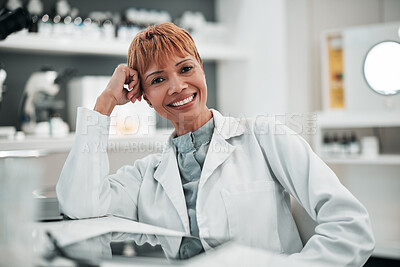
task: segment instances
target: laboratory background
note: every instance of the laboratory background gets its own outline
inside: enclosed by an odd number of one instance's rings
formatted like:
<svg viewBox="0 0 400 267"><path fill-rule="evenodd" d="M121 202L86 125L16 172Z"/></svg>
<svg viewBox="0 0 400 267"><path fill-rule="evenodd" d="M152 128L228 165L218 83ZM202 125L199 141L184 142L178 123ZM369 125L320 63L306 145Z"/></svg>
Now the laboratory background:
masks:
<svg viewBox="0 0 400 267"><path fill-rule="evenodd" d="M22 26L4 23L5 13L0 18L0 251L17 251L31 243L23 234L25 222L57 220L59 216L55 188L63 165L74 140L77 107L93 108L97 97L105 87L117 64L125 64L129 45L135 34L148 25L170 21L186 29L192 34L204 63L208 89L208 107L218 109L222 114L243 117L267 116L289 127L304 137L315 151L334 171L342 183L368 208L376 241L376 248L365 266L399 266L400 260L400 0L131 0L96 1L60 0L0 0L0 10L14 11L21 6L28 10L33 22L28 32L20 13L18 23ZM142 101L136 104L120 106L112 112L109 144L108 149L111 172L149 154L161 152L164 143L172 131L172 125ZM293 201L296 222L305 240L312 234L312 221L302 209Z"/></svg>

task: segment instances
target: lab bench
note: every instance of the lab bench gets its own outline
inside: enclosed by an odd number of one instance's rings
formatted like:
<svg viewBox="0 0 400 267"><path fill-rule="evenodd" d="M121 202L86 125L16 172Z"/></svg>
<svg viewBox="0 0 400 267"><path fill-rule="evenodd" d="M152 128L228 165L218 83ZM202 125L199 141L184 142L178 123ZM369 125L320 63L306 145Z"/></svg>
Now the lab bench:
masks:
<svg viewBox="0 0 400 267"><path fill-rule="evenodd" d="M41 174L41 178L38 186L45 188L50 187L54 187L57 182L63 166L74 141L75 135L76 134L72 133L64 137L38 137L28 136L22 140L0 140L0 158L11 157L27 157L30 161L34 161L40 170ZM111 135L108 144L108 153L110 165L110 173L115 173L122 165L132 164L138 159L142 158L150 154L162 152L163 146L172 132L171 129L157 131L157 132L150 135ZM100 147L97 149L106 149Z"/></svg>

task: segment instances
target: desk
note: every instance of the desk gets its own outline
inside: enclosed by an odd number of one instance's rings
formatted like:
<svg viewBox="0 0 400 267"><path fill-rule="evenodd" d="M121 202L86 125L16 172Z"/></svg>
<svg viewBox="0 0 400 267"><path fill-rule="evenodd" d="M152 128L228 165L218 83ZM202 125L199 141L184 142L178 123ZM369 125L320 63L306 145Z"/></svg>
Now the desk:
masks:
<svg viewBox="0 0 400 267"><path fill-rule="evenodd" d="M47 250L52 249L52 244L44 233L49 230L57 240L59 245L64 247L79 241L98 236L105 233L116 232L122 232L134 234L161 235L166 235L180 239L185 233L166 229L112 216L91 219L41 223L35 223L33 234L35 241L35 251L36 255L42 254ZM280 255L273 254L263 250L245 247L238 245L233 242L229 242L220 246L215 249L211 249L202 254L185 261L179 261L179 265L190 266L262 266L314 266L308 262L304 263L296 262L287 257ZM136 266L142 261L134 259L130 261L116 261L111 259L103 259L100 266L105 266L112 267L133 265ZM57 259L50 263L39 262L41 266L54 266L58 265L69 266L75 266L70 262L66 262L61 259ZM165 248L179 247L180 242L173 244L174 242L167 241L166 243L160 242L166 255L169 253ZM146 262L145 266L161 266L156 260L155 263ZM315 264L315 266L321 266L321 264ZM166 266L165 262L161 265Z"/></svg>
<svg viewBox="0 0 400 267"><path fill-rule="evenodd" d="M45 231L50 231L57 240L60 246L66 246L76 242L110 232L140 233L147 234L160 234L172 236L182 236L186 234L178 231L176 231L162 228L134 221L113 216L104 216L106 217L76 220L69 220L54 222L35 223L33 235L41 245L48 242Z"/></svg>

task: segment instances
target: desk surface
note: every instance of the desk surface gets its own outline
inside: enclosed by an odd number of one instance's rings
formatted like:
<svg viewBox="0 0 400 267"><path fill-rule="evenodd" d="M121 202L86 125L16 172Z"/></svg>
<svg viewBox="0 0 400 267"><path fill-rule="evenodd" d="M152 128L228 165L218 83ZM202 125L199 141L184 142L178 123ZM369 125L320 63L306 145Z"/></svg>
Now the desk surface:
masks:
<svg viewBox="0 0 400 267"><path fill-rule="evenodd" d="M76 220L69 220L54 222L49 222L35 223L34 228L34 236L38 237L40 242L47 242L47 240L40 240L43 236L43 239L47 239L44 233L48 230L56 238L60 246L64 246L109 232L141 233L170 235L171 236L181 236L186 234L181 232L158 227L126 219L113 216L106 216L104 217Z"/></svg>
<svg viewBox="0 0 400 267"><path fill-rule="evenodd" d="M90 219L61 221L57 222L35 223L34 228L33 235L35 239L35 250L38 254L42 254L47 250L52 249L52 245L44 232L50 231L57 240L59 245L63 247L71 244L107 233L114 232L122 232L136 234L164 235L175 237L183 237L184 233L141 223L125 219L112 216ZM214 249L206 250L206 252L181 263L185 266L258 266L262 265L269 266L296 266L300 267L305 266L322 266L318 263L314 264L309 262L303 263L294 261L291 259L282 255L273 254L263 250L245 247L231 242L229 242ZM100 266L116 267L132 265L133 262L126 261L122 262L111 260L103 260ZM58 264L58 260L42 266L54 266ZM145 266L161 266L156 263L154 265L147 262ZM173 242L167 241L169 247ZM70 266L63 263L62 266Z"/></svg>

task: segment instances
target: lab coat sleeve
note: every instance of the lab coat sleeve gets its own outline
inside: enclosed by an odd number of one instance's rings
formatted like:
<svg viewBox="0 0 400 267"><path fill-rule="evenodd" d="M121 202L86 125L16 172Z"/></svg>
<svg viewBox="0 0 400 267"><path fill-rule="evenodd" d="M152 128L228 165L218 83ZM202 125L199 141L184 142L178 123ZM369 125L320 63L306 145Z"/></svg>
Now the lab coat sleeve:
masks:
<svg viewBox="0 0 400 267"><path fill-rule="evenodd" d="M139 190L142 178L137 162L132 166L125 166L118 170L116 174L109 175L109 162L107 152L107 148L110 118L94 111L84 108L78 108L76 135L72 148L62 170L56 189L58 199L61 211L70 218L86 218L102 216L108 214L118 215L124 217L137 220L137 195Z"/></svg>
<svg viewBox="0 0 400 267"><path fill-rule="evenodd" d="M362 266L371 254L374 248L375 244L368 212L361 203L342 185L335 174L312 150L306 141L300 136L283 125L262 120L256 120L255 127L255 132L264 155L275 177L280 183L305 209L317 224L314 234L305 245L301 252L290 256L298 259L327 262L339 266Z"/></svg>

